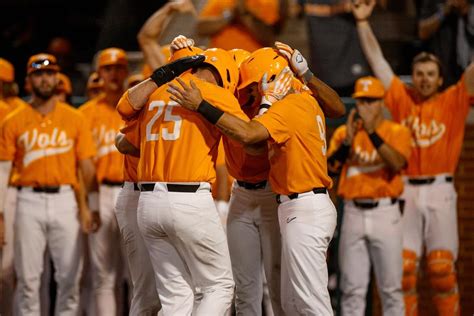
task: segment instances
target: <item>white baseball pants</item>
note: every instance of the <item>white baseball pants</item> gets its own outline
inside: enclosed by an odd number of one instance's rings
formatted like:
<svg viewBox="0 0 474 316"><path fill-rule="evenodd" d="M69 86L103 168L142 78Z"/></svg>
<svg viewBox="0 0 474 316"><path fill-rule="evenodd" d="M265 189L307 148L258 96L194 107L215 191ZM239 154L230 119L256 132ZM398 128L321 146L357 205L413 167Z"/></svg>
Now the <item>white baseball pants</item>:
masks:
<svg viewBox="0 0 474 316"><path fill-rule="evenodd" d="M157 285L157 289L161 302L163 315L189 315L208 316L221 316L226 314L232 304L234 285L226 237L210 191L210 185L206 183L200 183L200 187L195 193L183 192L168 192L166 183L156 183L153 191L141 192L139 200L138 213L138 224L151 258ZM193 313L194 297L194 292L197 287L202 298Z"/></svg>
<svg viewBox="0 0 474 316"><path fill-rule="evenodd" d="M121 189L119 186L100 185L99 192L99 203L101 222L101 228L95 233L89 235L89 242L92 278L96 312L96 316L116 316L117 311L116 290L118 280L122 277L121 272L123 269L123 260L120 239L120 233L114 211L116 203L117 197Z"/></svg>
<svg viewBox="0 0 474 316"><path fill-rule="evenodd" d="M276 201L276 194L272 192L268 184L265 189L249 190L239 186L235 180L229 206L229 212L227 224L227 235L232 265L232 269L236 285L235 307L237 315L262 315L263 284L262 263L264 268L271 299L274 315L282 315L280 296L280 286L281 270L280 266L281 246L278 218L278 205Z"/></svg>
<svg viewBox="0 0 474 316"><path fill-rule="evenodd" d="M48 248L55 267L55 279L58 285L58 290L55 311L55 315L67 315L76 316L79 308L79 281L82 269L82 250L83 242L78 219L78 210L73 190L68 186L62 186L60 192L51 194L34 192L29 188L23 188L18 194L17 210L15 222L15 268L18 279L17 290L20 315L32 315L36 316L40 314L39 290L45 249Z"/></svg>
<svg viewBox="0 0 474 316"><path fill-rule="evenodd" d="M414 251L420 258L424 245L428 254L433 250L445 249L451 251L455 260L458 254L459 245L457 221L457 195L453 183L444 181L447 175L438 175L434 183L422 185L413 185L405 181L404 191L401 197L405 202L404 213L402 221L403 225L403 248Z"/></svg>
<svg viewBox="0 0 474 316"><path fill-rule="evenodd" d="M384 316L399 316L405 313L403 296L401 286L403 264L402 263L402 228L401 215L398 203L392 204L391 199L387 198L379 200L379 206L371 209L360 209L351 201L345 201L343 218L339 246L339 262L341 273L341 283L342 297L341 301L342 315L347 316L365 316L366 296L370 278L370 268L372 262L382 303Z"/></svg>
<svg viewBox="0 0 474 316"><path fill-rule="evenodd" d="M280 196L281 202L278 211L282 242L281 274L281 299L284 312L288 315L307 315L322 316L333 315L328 288L328 274L326 260L327 249L333 236L337 220L336 210L328 194L315 194L311 191L299 194L298 198L291 200L286 196Z"/></svg>
<svg viewBox="0 0 474 316"><path fill-rule="evenodd" d="M1 257L0 266L0 315L5 316L11 316L13 312L14 286L14 275L15 277L14 268L14 225L17 200L17 191L16 187L8 187L5 205L5 209L3 210L5 231L5 244L0 249Z"/></svg>
<svg viewBox="0 0 474 316"><path fill-rule="evenodd" d="M130 316L141 316L156 315L161 307L155 285L155 280L151 260L138 227L137 218L137 210L140 191L134 189L134 183L129 182L125 182L118 196L115 212L119 228L126 253L133 287L133 292L130 310Z"/></svg>

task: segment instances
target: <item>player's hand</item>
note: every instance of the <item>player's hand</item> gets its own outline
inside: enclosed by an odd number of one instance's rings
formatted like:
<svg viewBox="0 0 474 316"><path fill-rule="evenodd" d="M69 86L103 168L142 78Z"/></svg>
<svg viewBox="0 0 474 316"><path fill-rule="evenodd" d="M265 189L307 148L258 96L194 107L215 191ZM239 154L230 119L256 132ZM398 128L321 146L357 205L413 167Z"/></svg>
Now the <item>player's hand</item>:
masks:
<svg viewBox="0 0 474 316"><path fill-rule="evenodd" d="M349 145L352 144L354 136L360 127L360 119L356 119L356 115L357 111L354 107L350 112L346 123L346 136L345 143Z"/></svg>
<svg viewBox="0 0 474 316"><path fill-rule="evenodd" d="M85 207L79 211L79 218L81 229L83 233L87 234L91 232L92 220L92 218L90 210L86 207Z"/></svg>
<svg viewBox="0 0 474 316"><path fill-rule="evenodd" d="M299 77L301 77L309 70L307 60L303 56L298 50L292 48L288 45L277 41L275 44L276 49L278 50L280 54L284 55L290 64L292 71Z"/></svg>
<svg viewBox="0 0 474 316"><path fill-rule="evenodd" d="M91 213L90 211L91 217L91 221L90 232L93 233L97 232L101 226L101 220L99 211L92 211Z"/></svg>
<svg viewBox="0 0 474 316"><path fill-rule="evenodd" d="M284 98L288 93L291 87L293 76L291 71L289 67L285 67L277 76L272 82L267 81L267 73L264 74L260 83L259 84L259 92L262 96L262 100L261 103L270 104L270 105Z"/></svg>
<svg viewBox="0 0 474 316"><path fill-rule="evenodd" d="M173 39L170 45L170 50L172 55L173 54L177 51L188 47L194 46L194 40L190 38L188 38L182 35L179 35Z"/></svg>
<svg viewBox="0 0 474 316"><path fill-rule="evenodd" d="M0 212L0 248L2 248L5 244L6 243L5 238L5 232L4 217L3 212Z"/></svg>
<svg viewBox="0 0 474 316"><path fill-rule="evenodd" d="M354 17L357 21L361 21L366 20L370 17L374 8L376 4L376 0L353 0L352 3L352 12Z"/></svg>
<svg viewBox="0 0 474 316"><path fill-rule="evenodd" d="M177 79L181 87L174 84L170 83L167 92L171 93L170 99L176 102L185 108L196 112L200 104L203 100L200 90L191 79L189 87L182 79L178 78Z"/></svg>
<svg viewBox="0 0 474 316"><path fill-rule="evenodd" d="M184 57L163 66L155 70L151 76L151 79L156 83L158 87L169 82L174 79L180 75L184 72L194 67L200 66L205 60L205 56L201 55L194 55L196 56Z"/></svg>
<svg viewBox="0 0 474 316"><path fill-rule="evenodd" d="M366 105L358 107L357 111L362 121L363 126L364 128L369 134L375 131L376 125L377 110L376 107L368 106L369 105Z"/></svg>

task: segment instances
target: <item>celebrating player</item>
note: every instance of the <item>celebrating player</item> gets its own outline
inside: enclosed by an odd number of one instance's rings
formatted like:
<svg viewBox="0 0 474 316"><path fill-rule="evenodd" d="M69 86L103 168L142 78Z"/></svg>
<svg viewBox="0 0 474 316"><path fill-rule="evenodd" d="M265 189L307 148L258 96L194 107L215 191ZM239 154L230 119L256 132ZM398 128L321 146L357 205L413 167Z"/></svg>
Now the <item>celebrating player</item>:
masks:
<svg viewBox="0 0 474 316"><path fill-rule="evenodd" d="M327 285L326 253L336 225L336 210L327 193L327 188L331 188L332 182L327 174L326 155L325 121L323 112L314 98L306 93L289 93L292 78L280 73L277 80L268 83L266 78L261 81L262 95L258 94L258 89L253 89L252 96L259 99L263 97L266 102L275 102L265 114L248 122L213 106L213 101L207 96L202 96L199 88L192 81L189 85L180 79L181 88L175 84L170 84L171 98L184 107L198 112L228 136L250 147L253 152L260 150L263 142L269 140L270 166L269 179L271 187L278 195L278 214L282 241L281 284L282 305L285 313L291 315L305 313L312 313L320 315L333 315ZM246 60L250 63L253 55L261 53L257 50ZM268 103L264 103L264 107L268 107Z"/></svg>
<svg viewBox="0 0 474 316"><path fill-rule="evenodd" d="M434 290L434 303L440 315L452 315L459 314L459 297L455 267L458 251L458 241L456 199L453 177L458 162L464 134L465 120L469 110L469 98L474 95L474 64L469 65L459 82L439 93L443 80L440 62L433 54L421 53L414 58L412 65L412 73L413 87L406 86L395 74L384 57L368 21L375 4L375 0L370 0L368 4L363 1L357 1L353 6L353 13L356 20L362 48L375 74L381 81L387 90L385 102L395 121L403 124L411 130L413 137L412 152L405 175L406 184L402 198L405 202L405 212L403 218L403 244L404 272L402 285L404 290L407 316L417 314L417 293L416 288L418 261L425 247L427 255L427 268L431 286Z"/></svg>
<svg viewBox="0 0 474 316"><path fill-rule="evenodd" d="M336 130L330 142L328 157L329 170L340 174L338 193L344 200L344 214L339 245L339 262L341 271L342 307L342 315L362 315L365 311L366 294L370 278L370 267L372 262L375 272L378 288L381 295L384 315L404 315L404 305L401 287L402 269L402 237L401 214L397 199L403 191L403 183L401 177L401 171L405 166L411 151L411 135L408 128L383 118L382 106L385 93L382 83L378 79L371 77L363 77L356 82L354 95L357 109L353 109L349 115L347 123ZM356 119L356 113L361 117Z"/></svg>

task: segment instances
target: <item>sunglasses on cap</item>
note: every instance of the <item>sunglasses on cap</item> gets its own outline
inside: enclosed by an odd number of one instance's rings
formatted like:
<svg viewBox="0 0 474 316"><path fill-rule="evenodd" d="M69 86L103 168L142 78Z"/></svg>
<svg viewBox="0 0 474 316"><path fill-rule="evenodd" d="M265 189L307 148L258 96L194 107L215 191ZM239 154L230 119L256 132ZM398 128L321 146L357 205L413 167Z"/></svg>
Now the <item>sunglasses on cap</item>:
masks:
<svg viewBox="0 0 474 316"><path fill-rule="evenodd" d="M57 63L51 60L47 59L40 59L42 60L38 60L31 63L30 67L34 69L40 69L44 67L51 66L56 66L57 64Z"/></svg>

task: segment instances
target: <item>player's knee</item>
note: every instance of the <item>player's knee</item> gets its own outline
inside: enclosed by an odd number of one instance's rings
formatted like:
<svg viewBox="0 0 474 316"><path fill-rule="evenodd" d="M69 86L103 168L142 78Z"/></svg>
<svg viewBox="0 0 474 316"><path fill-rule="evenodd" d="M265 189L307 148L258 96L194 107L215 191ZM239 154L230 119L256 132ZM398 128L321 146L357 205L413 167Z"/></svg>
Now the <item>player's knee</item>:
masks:
<svg viewBox="0 0 474 316"><path fill-rule="evenodd" d="M415 252L410 250L403 250L403 269L402 288L405 293L414 292L416 291L417 275L417 256Z"/></svg>
<svg viewBox="0 0 474 316"><path fill-rule="evenodd" d="M454 267L454 259L453 255L450 251L446 250L436 250L429 253L427 259L427 263L428 273L431 285L434 290L438 292L444 293L453 291L456 289L457 285L456 275Z"/></svg>

